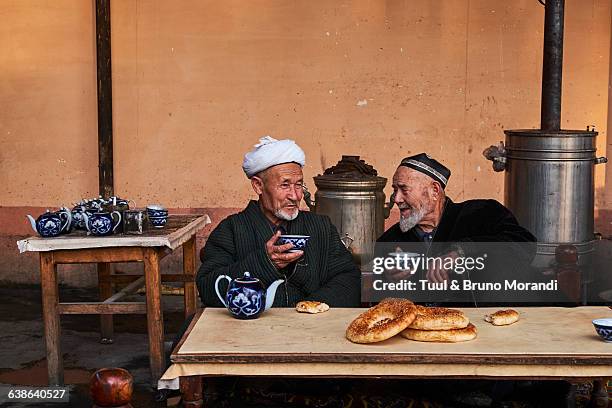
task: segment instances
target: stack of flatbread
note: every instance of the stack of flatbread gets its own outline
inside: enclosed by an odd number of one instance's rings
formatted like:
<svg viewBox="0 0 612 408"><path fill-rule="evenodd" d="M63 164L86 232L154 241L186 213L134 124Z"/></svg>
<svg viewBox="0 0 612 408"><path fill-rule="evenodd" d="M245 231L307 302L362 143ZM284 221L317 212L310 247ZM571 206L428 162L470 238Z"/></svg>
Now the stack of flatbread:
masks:
<svg viewBox="0 0 612 408"><path fill-rule="evenodd" d="M417 305L416 317L412 323L400 333L404 338L417 341L432 342L461 342L475 339L477 335L476 327L470 323L469 319L464 313L459 310L439 307L426 307Z"/></svg>

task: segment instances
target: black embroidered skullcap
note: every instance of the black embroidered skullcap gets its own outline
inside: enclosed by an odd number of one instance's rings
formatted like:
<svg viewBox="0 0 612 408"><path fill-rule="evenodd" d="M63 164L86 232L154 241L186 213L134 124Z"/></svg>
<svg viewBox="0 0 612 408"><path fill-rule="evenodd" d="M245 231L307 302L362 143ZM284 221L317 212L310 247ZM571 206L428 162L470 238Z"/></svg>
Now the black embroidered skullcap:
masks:
<svg viewBox="0 0 612 408"><path fill-rule="evenodd" d="M408 167L427 175L440 183L443 189L446 187L451 174L450 170L442 164L425 153L421 153L416 155L407 157L401 161L400 166Z"/></svg>

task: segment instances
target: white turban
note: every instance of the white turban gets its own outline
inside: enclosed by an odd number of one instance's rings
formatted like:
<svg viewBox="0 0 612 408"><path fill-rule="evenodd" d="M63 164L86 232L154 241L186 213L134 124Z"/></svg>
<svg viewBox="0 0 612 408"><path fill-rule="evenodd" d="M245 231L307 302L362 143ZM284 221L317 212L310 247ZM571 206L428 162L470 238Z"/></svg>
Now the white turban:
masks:
<svg viewBox="0 0 612 408"><path fill-rule="evenodd" d="M260 139L258 144L254 145L254 149L245 154L242 167L248 178L250 178L258 173L275 165L293 162L299 164L302 168L305 164L305 155L302 149L292 140L287 139L283 140L277 140L269 136L265 136Z"/></svg>

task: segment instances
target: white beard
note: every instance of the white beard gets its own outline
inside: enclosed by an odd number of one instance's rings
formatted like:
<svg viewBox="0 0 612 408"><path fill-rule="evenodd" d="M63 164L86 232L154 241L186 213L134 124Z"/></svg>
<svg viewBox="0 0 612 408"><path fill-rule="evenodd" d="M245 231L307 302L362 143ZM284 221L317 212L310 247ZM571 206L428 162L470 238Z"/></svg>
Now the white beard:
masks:
<svg viewBox="0 0 612 408"><path fill-rule="evenodd" d="M291 221L295 219L298 215L300 211L296 209L296 210L293 214L289 214L284 211L281 209L276 209L274 215L278 218L287 221Z"/></svg>
<svg viewBox="0 0 612 408"><path fill-rule="evenodd" d="M400 215L400 219L399 224L401 232L406 232L413 228L423 219L426 214L425 208L421 207L419 210L413 211L406 217Z"/></svg>

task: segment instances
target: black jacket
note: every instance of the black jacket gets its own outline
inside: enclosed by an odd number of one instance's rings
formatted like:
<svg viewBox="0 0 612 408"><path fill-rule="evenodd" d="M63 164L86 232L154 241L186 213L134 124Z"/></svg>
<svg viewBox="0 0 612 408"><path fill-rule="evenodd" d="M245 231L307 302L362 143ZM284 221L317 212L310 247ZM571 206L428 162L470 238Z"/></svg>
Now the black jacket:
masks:
<svg viewBox="0 0 612 408"><path fill-rule="evenodd" d="M209 306L222 306L215 292L214 284L218 276L227 275L232 278L241 277L245 271L249 271L253 277L260 279L266 288L275 280L282 279L286 282L278 287L273 307L290 307L302 300L315 300L324 302L333 307L360 307L360 271L354 262L350 253L341 242L337 231L328 217L301 211L296 219L287 223L287 234L311 235L302 259L280 271L272 264L265 251L265 243L273 236L273 231L267 219L260 209L257 201L251 201L246 209L223 220L211 234L205 245L203 262L197 274L196 281L202 302ZM223 290L227 287L224 280Z"/></svg>
<svg viewBox="0 0 612 408"><path fill-rule="evenodd" d="M456 203L448 198L431 244L407 244L408 248L401 248L410 252L410 245L414 248L425 248L412 251L414 252L427 253L428 256L437 256L458 248L467 256L476 258L486 255L485 269L477 273L456 275L452 278L466 279L483 282L502 281L506 279L531 280L540 278L534 275L530 265L537 250L536 237L520 225L509 209L494 200L472 200ZM383 233L377 242L382 243L413 243L422 242L414 228L403 233L397 223ZM500 300L525 301L528 295L500 292L482 292L480 298L488 302ZM396 245L381 244L387 251ZM457 300L465 300L460 298L466 292L457 292ZM469 300L475 298L468 293ZM421 279L426 271L421 271Z"/></svg>
<svg viewBox="0 0 612 408"><path fill-rule="evenodd" d="M510 211L496 200L471 200L455 203L448 197L439 225L436 230L433 242L535 242L536 238L527 230L519 225L517 220ZM378 240L378 242L419 242L420 240L414 228L404 233L400 230L399 222L386 231Z"/></svg>

